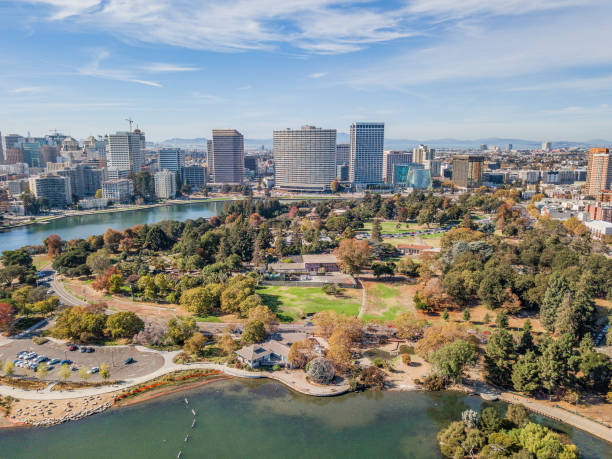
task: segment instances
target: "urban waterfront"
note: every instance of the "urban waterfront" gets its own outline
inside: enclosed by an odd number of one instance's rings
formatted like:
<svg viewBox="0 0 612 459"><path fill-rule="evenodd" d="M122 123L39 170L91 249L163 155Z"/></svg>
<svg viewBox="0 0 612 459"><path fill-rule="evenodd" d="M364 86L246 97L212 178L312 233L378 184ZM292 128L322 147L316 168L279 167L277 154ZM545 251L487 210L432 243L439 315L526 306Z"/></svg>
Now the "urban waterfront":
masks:
<svg viewBox="0 0 612 459"><path fill-rule="evenodd" d="M197 202L189 204L180 204L116 212L105 212L89 215L69 217L53 220L45 224L34 224L16 228L0 233L0 251L13 250L26 245L39 245L49 234L57 234L64 240L69 240L77 238L86 238L92 235L102 234L109 228L116 230L120 230L140 224L150 224L165 220L174 220L181 221L217 215L223 207L224 201Z"/></svg>
<svg viewBox="0 0 612 459"><path fill-rule="evenodd" d="M246 381L233 380L218 382L192 390L172 394L143 404L116 409L75 422L49 428L9 429L0 432L0 456L16 458L173 458L181 451L184 458L201 457L256 457L283 458L348 457L352 458L381 457L431 458L441 457L436 441L437 432L453 420L459 419L462 411L469 408L479 410L486 406L504 407L499 403L491 403L455 392L403 392L377 391L350 394L331 398L318 398L299 395L273 381ZM611 459L610 444L567 426L544 420L544 424L565 432L580 449L584 458ZM196 423L192 430L192 408L196 410ZM186 407L185 396L190 403Z"/></svg>

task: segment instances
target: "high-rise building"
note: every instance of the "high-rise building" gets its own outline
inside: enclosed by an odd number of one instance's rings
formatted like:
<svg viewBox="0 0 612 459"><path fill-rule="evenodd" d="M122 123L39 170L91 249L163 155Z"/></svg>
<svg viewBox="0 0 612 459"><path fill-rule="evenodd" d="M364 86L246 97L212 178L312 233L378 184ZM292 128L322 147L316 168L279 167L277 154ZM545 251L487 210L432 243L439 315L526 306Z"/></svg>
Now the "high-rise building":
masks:
<svg viewBox="0 0 612 459"><path fill-rule="evenodd" d="M585 193L590 196L597 197L600 192L611 189L612 181L612 162L610 159L610 154L608 148L591 148L589 152L587 171L587 178L585 190Z"/></svg>
<svg viewBox="0 0 612 459"><path fill-rule="evenodd" d="M7 150L5 150L5 163L10 165L11 164L25 163L24 162L24 157L23 150L20 148L10 148Z"/></svg>
<svg viewBox="0 0 612 459"><path fill-rule="evenodd" d="M39 199L43 198L47 200L50 207L54 208L55 207L62 208L72 201L70 181L69 177L62 177L58 175L50 174L43 174L36 177L31 177L29 180L29 186L30 190L35 197Z"/></svg>
<svg viewBox="0 0 612 459"><path fill-rule="evenodd" d="M413 162L419 164L425 164L424 161L429 160L433 160L435 156L435 149L433 149L421 144L417 147L413 149Z"/></svg>
<svg viewBox="0 0 612 459"><path fill-rule="evenodd" d="M235 129L214 129L212 132L212 140L211 151L208 159L209 171L213 182L217 184L241 184L244 179L244 144L243 135Z"/></svg>
<svg viewBox="0 0 612 459"><path fill-rule="evenodd" d="M39 155L40 167L46 167L47 163L52 163L56 162L58 154L58 150L56 146L50 145L42 145L39 150Z"/></svg>
<svg viewBox="0 0 612 459"><path fill-rule="evenodd" d="M544 151L550 151L552 147L552 146L551 142L545 141L543 142L542 143L542 148L540 148Z"/></svg>
<svg viewBox="0 0 612 459"><path fill-rule="evenodd" d="M487 144L481 144L479 148L481 152L482 151L486 151L490 149L489 148Z"/></svg>
<svg viewBox="0 0 612 459"><path fill-rule="evenodd" d="M302 126L300 130L287 129L273 131L273 149L275 164L275 186L282 189L301 190L314 190L321 191L328 190L332 181L336 178L336 130L318 128L311 126Z"/></svg>
<svg viewBox="0 0 612 459"><path fill-rule="evenodd" d="M144 162L144 153L143 148L144 138L144 134L138 131L132 132L119 132L108 135L107 153L107 167L119 170L128 170L136 173L140 171Z"/></svg>
<svg viewBox="0 0 612 459"><path fill-rule="evenodd" d="M507 146L506 150L507 152L511 152L513 149L513 144L509 143Z"/></svg>
<svg viewBox="0 0 612 459"><path fill-rule="evenodd" d="M336 165L350 164L350 144L336 144Z"/></svg>
<svg viewBox="0 0 612 459"><path fill-rule="evenodd" d="M202 166L198 165L190 165L182 167L182 181L191 187L197 189L203 189L206 185L206 168Z"/></svg>
<svg viewBox="0 0 612 459"><path fill-rule="evenodd" d="M423 161L423 163L425 169L430 171L431 178L432 177L439 177L441 174L441 167L442 163L440 160L428 159L427 159Z"/></svg>
<svg viewBox="0 0 612 459"><path fill-rule="evenodd" d="M176 172L171 171L167 170L162 170L154 174L155 193L157 197L161 199L165 199L174 198L177 192L177 176Z"/></svg>
<svg viewBox="0 0 612 459"><path fill-rule="evenodd" d="M407 180L411 171L417 169L424 170L424 166L422 164L414 163L406 163L404 164L397 164L393 166L392 184L399 186L407 186Z"/></svg>
<svg viewBox="0 0 612 459"><path fill-rule="evenodd" d="M10 134L2 136L2 149L5 155L7 155L8 150L12 149L17 148L21 149L21 145L24 141L23 137L17 134ZM5 160L8 156L4 156Z"/></svg>
<svg viewBox="0 0 612 459"><path fill-rule="evenodd" d="M167 170L168 171L174 172L180 177L184 163L184 159L185 155L183 150L178 148L163 148L159 150L158 161L159 171Z"/></svg>
<svg viewBox="0 0 612 459"><path fill-rule="evenodd" d="M409 152L405 151L387 150L383 152L382 169L383 167L383 181L386 183L393 183L393 176L394 166L397 164L405 164L412 163L413 154Z"/></svg>
<svg viewBox="0 0 612 459"><path fill-rule="evenodd" d="M452 178L453 182L457 187L467 189L480 187L482 184L482 176L484 160L484 156L474 155L457 155L453 157L453 167Z"/></svg>
<svg viewBox="0 0 612 459"><path fill-rule="evenodd" d="M21 148L23 152L23 160L31 167L41 167L40 158L40 154L41 142L36 139L28 138L21 144Z"/></svg>
<svg viewBox="0 0 612 459"><path fill-rule="evenodd" d="M382 165L383 159L384 137L384 123L368 122L357 122L350 125L350 164L349 177L350 181L357 185L366 186L372 184L378 184L382 183L383 175L383 169Z"/></svg>

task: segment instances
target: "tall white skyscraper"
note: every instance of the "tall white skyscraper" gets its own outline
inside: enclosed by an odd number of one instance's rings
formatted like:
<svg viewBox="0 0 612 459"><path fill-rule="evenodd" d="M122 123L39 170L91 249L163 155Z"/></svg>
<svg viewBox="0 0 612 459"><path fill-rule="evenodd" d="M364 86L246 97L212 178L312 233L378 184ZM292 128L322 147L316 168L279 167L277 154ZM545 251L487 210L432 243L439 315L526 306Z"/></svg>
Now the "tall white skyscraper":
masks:
<svg viewBox="0 0 612 459"><path fill-rule="evenodd" d="M425 161L429 160L433 160L435 155L435 150L428 147L424 145L420 145L413 149L413 162L420 164L425 164Z"/></svg>
<svg viewBox="0 0 612 459"><path fill-rule="evenodd" d="M275 186L282 189L323 191L329 189L331 183L336 177L336 129L323 129L310 126L303 126L298 130L287 129L273 131L273 147L275 163Z"/></svg>
<svg viewBox="0 0 612 459"><path fill-rule="evenodd" d="M382 183L383 171L384 123L368 122L357 122L350 125L350 163L349 180L355 184L359 185L378 184Z"/></svg>
<svg viewBox="0 0 612 459"><path fill-rule="evenodd" d="M144 134L139 129L132 132L119 132L108 135L107 153L107 168L125 171L128 170L136 173L141 171L142 166L144 163L144 145L145 141Z"/></svg>

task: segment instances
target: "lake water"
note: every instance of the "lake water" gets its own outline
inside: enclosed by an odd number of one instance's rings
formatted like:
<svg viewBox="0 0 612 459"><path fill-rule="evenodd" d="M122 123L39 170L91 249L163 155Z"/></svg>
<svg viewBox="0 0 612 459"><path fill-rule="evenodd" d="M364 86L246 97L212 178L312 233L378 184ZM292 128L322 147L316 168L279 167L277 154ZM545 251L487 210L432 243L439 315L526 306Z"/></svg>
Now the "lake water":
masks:
<svg viewBox="0 0 612 459"><path fill-rule="evenodd" d="M54 220L46 224L35 224L14 229L0 233L0 251L17 249L25 245L39 245L49 234L57 234L64 240L79 238L85 238L91 235L102 234L109 228L116 230L122 230L140 224L150 224L165 220L174 220L181 221L203 217L209 217L219 214L225 202L200 202L189 204L182 204L110 213L101 213L83 216L70 217Z"/></svg>
<svg viewBox="0 0 612 459"><path fill-rule="evenodd" d="M6 429L0 432L0 458L59 458L114 458L173 459L181 449L183 458L432 458L441 457L436 442L436 433L451 421L459 418L462 411L469 408L478 409L492 404L478 398L452 392L431 393L421 392L369 392L330 398L316 398L296 394L274 381L255 381L230 380L217 382L195 389L174 394L139 405L116 409L75 422L47 428ZM587 458L612 458L610 444L568 427L562 426ZM197 410L197 424L192 431L192 407ZM189 409L184 402L184 396L189 398ZM184 437L190 433L189 441L185 444Z"/></svg>

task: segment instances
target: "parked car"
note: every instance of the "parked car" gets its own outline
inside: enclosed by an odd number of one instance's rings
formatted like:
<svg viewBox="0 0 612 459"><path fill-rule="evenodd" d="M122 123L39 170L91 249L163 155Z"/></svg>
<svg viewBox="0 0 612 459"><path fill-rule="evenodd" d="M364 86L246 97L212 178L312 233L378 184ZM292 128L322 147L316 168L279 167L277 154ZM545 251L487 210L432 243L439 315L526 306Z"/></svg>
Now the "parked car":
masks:
<svg viewBox="0 0 612 459"><path fill-rule="evenodd" d="M99 372L99 367L93 367L87 372L90 374L94 374Z"/></svg>
<svg viewBox="0 0 612 459"><path fill-rule="evenodd" d="M127 364L131 364L135 362L135 360L131 357L130 357L126 359L124 363L127 365Z"/></svg>
<svg viewBox="0 0 612 459"><path fill-rule="evenodd" d="M79 348L75 345L71 345L69 348L69 351L75 351Z"/></svg>
<svg viewBox="0 0 612 459"><path fill-rule="evenodd" d="M60 362L60 359L56 358L54 358L50 360L48 364L50 365L54 365Z"/></svg>
<svg viewBox="0 0 612 459"><path fill-rule="evenodd" d="M88 347L86 350L87 353L91 353L95 352L95 349L92 347Z"/></svg>
<svg viewBox="0 0 612 459"><path fill-rule="evenodd" d="M59 362L60 365L64 365L65 364L69 365L73 362L72 361L68 359L64 359Z"/></svg>

